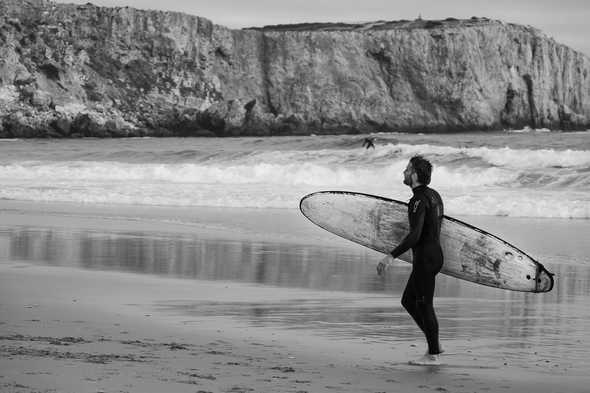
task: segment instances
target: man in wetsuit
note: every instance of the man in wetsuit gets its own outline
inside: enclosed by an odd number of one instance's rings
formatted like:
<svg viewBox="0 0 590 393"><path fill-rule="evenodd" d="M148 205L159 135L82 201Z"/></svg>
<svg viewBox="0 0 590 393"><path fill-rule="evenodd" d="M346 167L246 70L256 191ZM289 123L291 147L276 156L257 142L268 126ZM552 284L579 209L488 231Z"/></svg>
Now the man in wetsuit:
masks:
<svg viewBox="0 0 590 393"><path fill-rule="evenodd" d="M412 188L413 194L408 206L410 232L403 240L391 253L392 258L397 258L411 248L413 257L413 267L404 292L401 303L408 312L425 335L428 345L428 351L423 357L410 363L420 365L440 365L439 355L442 351L439 342L438 322L433 306L433 300L435 285L435 277L441 269L443 264L443 255L439 240L441 224L444 211L442 199L436 191L428 187L431 178L432 164L421 156L411 158L404 172L404 183ZM382 275L387 267L387 262L380 262L377 268L378 274Z"/></svg>
<svg viewBox="0 0 590 393"><path fill-rule="evenodd" d="M366 147L366 149L372 148L375 149L374 141L375 139L370 137L366 137L363 142L363 147Z"/></svg>

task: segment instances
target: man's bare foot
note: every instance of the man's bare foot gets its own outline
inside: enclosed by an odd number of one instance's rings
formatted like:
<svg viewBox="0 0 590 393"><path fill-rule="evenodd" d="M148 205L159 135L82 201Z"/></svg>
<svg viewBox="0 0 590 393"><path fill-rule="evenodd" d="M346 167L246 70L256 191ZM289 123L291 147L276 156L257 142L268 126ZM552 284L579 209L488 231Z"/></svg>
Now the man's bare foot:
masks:
<svg viewBox="0 0 590 393"><path fill-rule="evenodd" d="M436 366L441 365L439 355L437 355L427 354L416 360L408 362L412 365L429 366Z"/></svg>

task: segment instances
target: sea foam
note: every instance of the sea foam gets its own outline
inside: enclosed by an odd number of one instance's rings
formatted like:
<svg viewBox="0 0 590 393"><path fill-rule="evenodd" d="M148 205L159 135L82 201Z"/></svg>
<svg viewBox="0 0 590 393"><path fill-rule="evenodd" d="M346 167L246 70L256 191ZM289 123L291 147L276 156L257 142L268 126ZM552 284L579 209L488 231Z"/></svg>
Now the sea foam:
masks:
<svg viewBox="0 0 590 393"><path fill-rule="evenodd" d="M41 201L56 201L88 203L196 206L297 208L300 198L308 193L323 190L346 190L378 195L400 200L408 200L412 193L403 183L403 172L410 157L421 153L435 164L431 185L442 194L449 214L500 215L542 217L590 218L590 152L583 144L571 144L562 149L539 144L522 149L495 145L481 146L443 145L444 138L440 137L440 143L378 143L375 150L359 149L358 141L349 137L283 138L173 140L72 141L56 144L25 141L5 148L0 156L0 198ZM584 140L579 135L569 137Z"/></svg>

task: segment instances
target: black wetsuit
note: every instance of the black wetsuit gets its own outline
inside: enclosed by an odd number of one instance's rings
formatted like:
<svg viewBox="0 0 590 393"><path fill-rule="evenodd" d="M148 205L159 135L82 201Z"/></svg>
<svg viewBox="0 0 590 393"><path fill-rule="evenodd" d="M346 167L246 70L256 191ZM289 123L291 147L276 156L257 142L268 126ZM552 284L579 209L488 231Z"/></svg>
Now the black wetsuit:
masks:
<svg viewBox="0 0 590 393"><path fill-rule="evenodd" d="M440 353L438 338L438 324L433 305L433 300L436 274L441 270L443 263L443 256L440 244L440 230L444 209L442 200L438 192L426 186L421 185L413 189L414 194L408 205L408 212L410 227L410 232L398 246L390 253L396 258L411 248L413 255L413 268L402 298L402 304L424 333L428 343L430 355Z"/></svg>
<svg viewBox="0 0 590 393"><path fill-rule="evenodd" d="M366 149L372 148L375 149L374 143L372 138L365 138L363 142L363 147L366 147Z"/></svg>

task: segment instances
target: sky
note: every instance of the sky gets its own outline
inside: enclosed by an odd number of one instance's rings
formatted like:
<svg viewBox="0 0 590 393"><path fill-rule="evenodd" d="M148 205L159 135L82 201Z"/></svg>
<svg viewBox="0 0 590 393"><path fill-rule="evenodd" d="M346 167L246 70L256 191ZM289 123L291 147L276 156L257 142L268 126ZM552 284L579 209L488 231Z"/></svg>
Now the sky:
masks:
<svg viewBox="0 0 590 393"><path fill-rule="evenodd" d="M345 22L350 23L383 20L416 19L419 15L424 19L443 19L451 16L460 19L476 16L502 20L508 22L534 26L559 42L565 44L590 56L590 0L398 0L250 0L246 1L228 0L90 0L93 4L107 7L126 6L143 9L152 9L178 11L207 18L218 24L233 28L308 22ZM57 0L58 3L71 3L86 4L89 0Z"/></svg>

